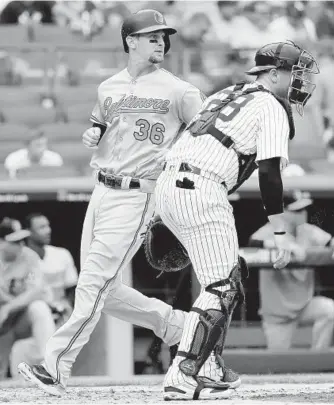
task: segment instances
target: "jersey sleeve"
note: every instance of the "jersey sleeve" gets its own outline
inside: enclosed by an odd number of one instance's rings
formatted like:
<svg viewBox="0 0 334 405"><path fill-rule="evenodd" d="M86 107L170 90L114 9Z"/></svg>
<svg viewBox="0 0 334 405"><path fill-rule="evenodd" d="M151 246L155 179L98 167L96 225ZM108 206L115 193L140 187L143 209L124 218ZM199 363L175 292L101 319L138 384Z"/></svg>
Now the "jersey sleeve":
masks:
<svg viewBox="0 0 334 405"><path fill-rule="evenodd" d="M64 282L64 286L65 288L69 288L75 286L77 283L78 277L78 273L76 268L74 262L73 258L70 252L66 250L64 250L65 267Z"/></svg>
<svg viewBox="0 0 334 405"><path fill-rule="evenodd" d="M310 235L312 240L312 244L316 246L326 246L329 241L331 240L332 236L328 233L317 226L315 225L307 224L309 225L307 230L305 231L310 233L308 234Z"/></svg>
<svg viewBox="0 0 334 405"><path fill-rule="evenodd" d="M179 114L179 118L183 123L188 124L198 112L201 108L206 97L199 89L191 85L186 90L183 95L181 102Z"/></svg>
<svg viewBox="0 0 334 405"><path fill-rule="evenodd" d="M267 101L260 111L258 117L258 122L259 128L257 138L257 156L256 161L268 159L276 157L280 157L281 159L282 168L286 166L289 162L288 155L288 144L290 129L287 113L277 100L270 96L269 96Z"/></svg>

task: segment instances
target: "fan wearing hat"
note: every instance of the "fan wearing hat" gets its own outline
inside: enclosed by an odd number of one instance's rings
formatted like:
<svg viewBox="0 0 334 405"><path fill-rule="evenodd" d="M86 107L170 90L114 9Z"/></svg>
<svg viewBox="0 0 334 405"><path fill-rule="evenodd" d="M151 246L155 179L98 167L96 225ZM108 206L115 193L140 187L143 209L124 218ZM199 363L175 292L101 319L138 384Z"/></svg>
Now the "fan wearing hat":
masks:
<svg viewBox="0 0 334 405"><path fill-rule="evenodd" d="M29 248L25 246L24 241L31 233L27 230L22 230L19 221L5 217L0 224L0 349L0 380L6 379L9 364L12 376L16 374L17 364L10 364L10 353L16 341L23 338L27 340L27 350L31 359L35 361L41 361L47 341L54 331L55 327L50 308L43 300L43 290L41 264L38 255Z"/></svg>
<svg viewBox="0 0 334 405"><path fill-rule="evenodd" d="M334 300L321 296L314 296L315 290L314 268L299 268L292 269L260 269L259 278L260 306L259 314L261 315L263 328L269 349L287 349L291 347L294 333L299 325L307 324L313 326L311 347L316 350L325 349L331 346L334 332ZM308 222L308 208L312 205L313 201L307 193L296 192L293 196L285 201L285 212L287 224L287 230L293 252L297 260L301 262L306 258L306 248L333 245L332 235L324 231L317 226ZM274 248L274 241L272 237L271 225L268 223L252 234L249 246L269 248Z"/></svg>

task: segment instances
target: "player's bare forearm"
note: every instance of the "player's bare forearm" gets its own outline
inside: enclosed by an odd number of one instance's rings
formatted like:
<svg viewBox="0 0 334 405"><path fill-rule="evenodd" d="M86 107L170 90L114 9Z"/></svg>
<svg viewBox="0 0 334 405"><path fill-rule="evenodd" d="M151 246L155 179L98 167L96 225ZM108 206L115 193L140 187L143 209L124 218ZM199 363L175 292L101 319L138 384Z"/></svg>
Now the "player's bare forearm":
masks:
<svg viewBox="0 0 334 405"><path fill-rule="evenodd" d="M10 312L15 312L26 307L31 303L36 300L42 299L43 297L43 289L39 287L38 288L34 288L27 291L14 298L10 301L9 301L7 305L8 305Z"/></svg>

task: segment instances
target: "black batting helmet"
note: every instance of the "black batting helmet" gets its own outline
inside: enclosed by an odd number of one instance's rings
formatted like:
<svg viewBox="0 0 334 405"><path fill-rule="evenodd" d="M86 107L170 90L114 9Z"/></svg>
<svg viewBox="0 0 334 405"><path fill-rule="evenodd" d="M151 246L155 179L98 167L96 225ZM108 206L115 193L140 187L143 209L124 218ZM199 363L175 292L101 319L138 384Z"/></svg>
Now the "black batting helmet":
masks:
<svg viewBox="0 0 334 405"><path fill-rule="evenodd" d="M265 45L256 52L255 59L256 66L245 72L249 75L257 75L263 72L273 69L279 69L286 70L291 72L291 81L288 96L289 100L292 104L296 104L298 112L302 115L303 107L311 96L316 86L309 79L310 74L319 74L319 67L314 57L308 52L291 41L286 42L282 42Z"/></svg>
<svg viewBox="0 0 334 405"><path fill-rule="evenodd" d="M170 48L170 44L169 35L175 34L177 31L173 28L167 25L166 21L163 15L158 11L150 9L141 10L124 20L121 30L121 34L123 42L124 49L127 54L129 52L129 48L126 41L126 37L130 35L147 33L161 30L165 31L164 41L165 45L164 53L166 54Z"/></svg>

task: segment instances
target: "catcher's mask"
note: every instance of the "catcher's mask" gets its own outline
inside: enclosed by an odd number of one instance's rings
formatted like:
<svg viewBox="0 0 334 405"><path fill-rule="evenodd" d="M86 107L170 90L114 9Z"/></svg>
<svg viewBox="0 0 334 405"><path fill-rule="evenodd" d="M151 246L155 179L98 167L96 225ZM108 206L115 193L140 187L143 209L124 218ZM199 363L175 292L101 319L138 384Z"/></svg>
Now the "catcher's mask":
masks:
<svg viewBox="0 0 334 405"><path fill-rule="evenodd" d="M303 109L307 102L310 98L316 86L310 79L311 74L320 74L318 65L315 59L310 53L291 41L275 43L266 45L257 51L255 58L256 66L245 73L251 75L257 75L264 71L268 71L274 68L291 71L291 78L288 93L288 99L292 105L294 103L299 114L303 116Z"/></svg>
<svg viewBox="0 0 334 405"><path fill-rule="evenodd" d="M289 100L292 104L295 104L297 110L300 115L303 115L303 111L304 107L311 96L316 87L316 86L310 79L310 74L318 74L320 73L318 65L316 61L312 55L305 50L301 50L301 53L298 60L297 64L293 65L291 75L291 80L288 94Z"/></svg>

